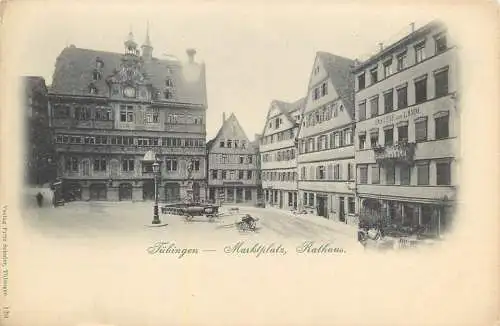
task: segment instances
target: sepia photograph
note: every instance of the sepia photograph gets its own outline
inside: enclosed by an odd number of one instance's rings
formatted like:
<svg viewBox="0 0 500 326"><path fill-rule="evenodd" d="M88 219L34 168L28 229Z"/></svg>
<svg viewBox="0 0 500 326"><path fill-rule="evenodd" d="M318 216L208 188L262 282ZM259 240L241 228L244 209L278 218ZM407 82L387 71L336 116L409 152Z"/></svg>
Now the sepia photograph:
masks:
<svg viewBox="0 0 500 326"><path fill-rule="evenodd" d="M6 4L3 11L2 82L2 140L2 317L6 325L377 325L492 325L498 322L498 265L493 258L498 250L497 200L498 162L479 156L487 154L479 139L494 139L498 112L485 122L484 117L497 103L485 105L476 99L498 84L480 79L498 69L497 44L485 41L490 37L497 39L498 17L485 6L458 5L453 16L450 5L413 7L387 3L390 10L374 5L283 3L172 2L89 4L50 1ZM483 61L472 60L474 52L483 53ZM470 17L470 26L464 26L462 17Z"/></svg>

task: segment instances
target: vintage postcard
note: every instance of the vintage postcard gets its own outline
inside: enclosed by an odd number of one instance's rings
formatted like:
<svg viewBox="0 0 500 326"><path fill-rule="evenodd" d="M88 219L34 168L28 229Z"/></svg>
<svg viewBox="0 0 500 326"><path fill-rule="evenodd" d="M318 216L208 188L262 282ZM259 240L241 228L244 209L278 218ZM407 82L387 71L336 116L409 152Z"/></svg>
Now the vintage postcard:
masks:
<svg viewBox="0 0 500 326"><path fill-rule="evenodd" d="M1 33L1 238L2 244L0 314L2 325L25 326L111 325L116 326L179 325L492 325L498 322L498 180L498 71L498 14L494 3L421 4L375 3L179 1L163 2L106 2L14 1L3 5Z"/></svg>

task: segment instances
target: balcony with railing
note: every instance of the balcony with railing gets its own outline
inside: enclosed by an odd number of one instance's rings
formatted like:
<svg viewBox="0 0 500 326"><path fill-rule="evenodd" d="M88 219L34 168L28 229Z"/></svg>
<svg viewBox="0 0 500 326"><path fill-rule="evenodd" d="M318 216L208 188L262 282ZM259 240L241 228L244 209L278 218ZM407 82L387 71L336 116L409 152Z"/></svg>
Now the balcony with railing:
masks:
<svg viewBox="0 0 500 326"><path fill-rule="evenodd" d="M378 164L382 165L386 164L403 163L411 164L414 160L415 148L416 143L412 143L405 141L400 141L391 145L385 146L378 146L373 148L375 160Z"/></svg>

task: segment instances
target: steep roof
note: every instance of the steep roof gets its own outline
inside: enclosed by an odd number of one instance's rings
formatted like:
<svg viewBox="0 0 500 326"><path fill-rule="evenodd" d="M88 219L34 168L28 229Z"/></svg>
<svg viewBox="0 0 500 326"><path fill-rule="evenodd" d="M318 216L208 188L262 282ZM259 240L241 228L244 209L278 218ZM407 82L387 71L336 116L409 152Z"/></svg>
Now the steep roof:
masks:
<svg viewBox="0 0 500 326"><path fill-rule="evenodd" d="M238 134L244 137L248 144L251 144L247 136L233 112L231 115L225 120L214 138L207 142L207 147L210 152L213 146L217 139L224 135L231 137Z"/></svg>
<svg viewBox="0 0 500 326"><path fill-rule="evenodd" d="M274 100L273 99L272 104L276 104L276 105L280 110L287 118L290 122L294 122L294 120L291 114L298 110L302 108L306 101L306 97L303 97L296 101L291 103L279 100Z"/></svg>
<svg viewBox="0 0 500 326"><path fill-rule="evenodd" d="M344 106L352 117L354 116L354 76L352 72L355 62L356 61L326 52L318 51L317 55L328 75L337 93L343 102Z"/></svg>
<svg viewBox="0 0 500 326"><path fill-rule="evenodd" d="M116 74L122 63L123 53L118 53L79 48L71 46L62 50L56 61L51 88L51 92L57 94L80 95L101 97L108 94L107 78ZM192 63L183 64L176 59L162 60L155 58L146 61L141 58L139 66L147 84L157 90L163 90L167 76L173 81L175 88L173 101L184 103L206 104L205 69L204 64ZM103 76L100 80L94 81L93 74L98 58L104 63L101 71ZM89 94L88 89L92 82L97 89L97 95Z"/></svg>
<svg viewBox="0 0 500 326"><path fill-rule="evenodd" d="M303 110L306 102L307 97L303 97L291 103L279 100L274 100L272 101L267 114L266 119L261 135L262 136L265 132L270 113L274 105L280 110L291 123L296 123L295 119L294 119L291 114L299 110Z"/></svg>

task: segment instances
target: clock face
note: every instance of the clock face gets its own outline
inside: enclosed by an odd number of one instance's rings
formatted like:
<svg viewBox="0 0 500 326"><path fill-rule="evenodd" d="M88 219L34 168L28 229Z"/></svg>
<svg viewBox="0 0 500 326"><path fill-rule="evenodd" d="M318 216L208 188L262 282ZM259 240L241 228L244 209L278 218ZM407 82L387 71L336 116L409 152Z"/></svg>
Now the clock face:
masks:
<svg viewBox="0 0 500 326"><path fill-rule="evenodd" d="M126 87L124 90L124 95L127 97L134 97L136 96L136 92L135 88L131 87Z"/></svg>

